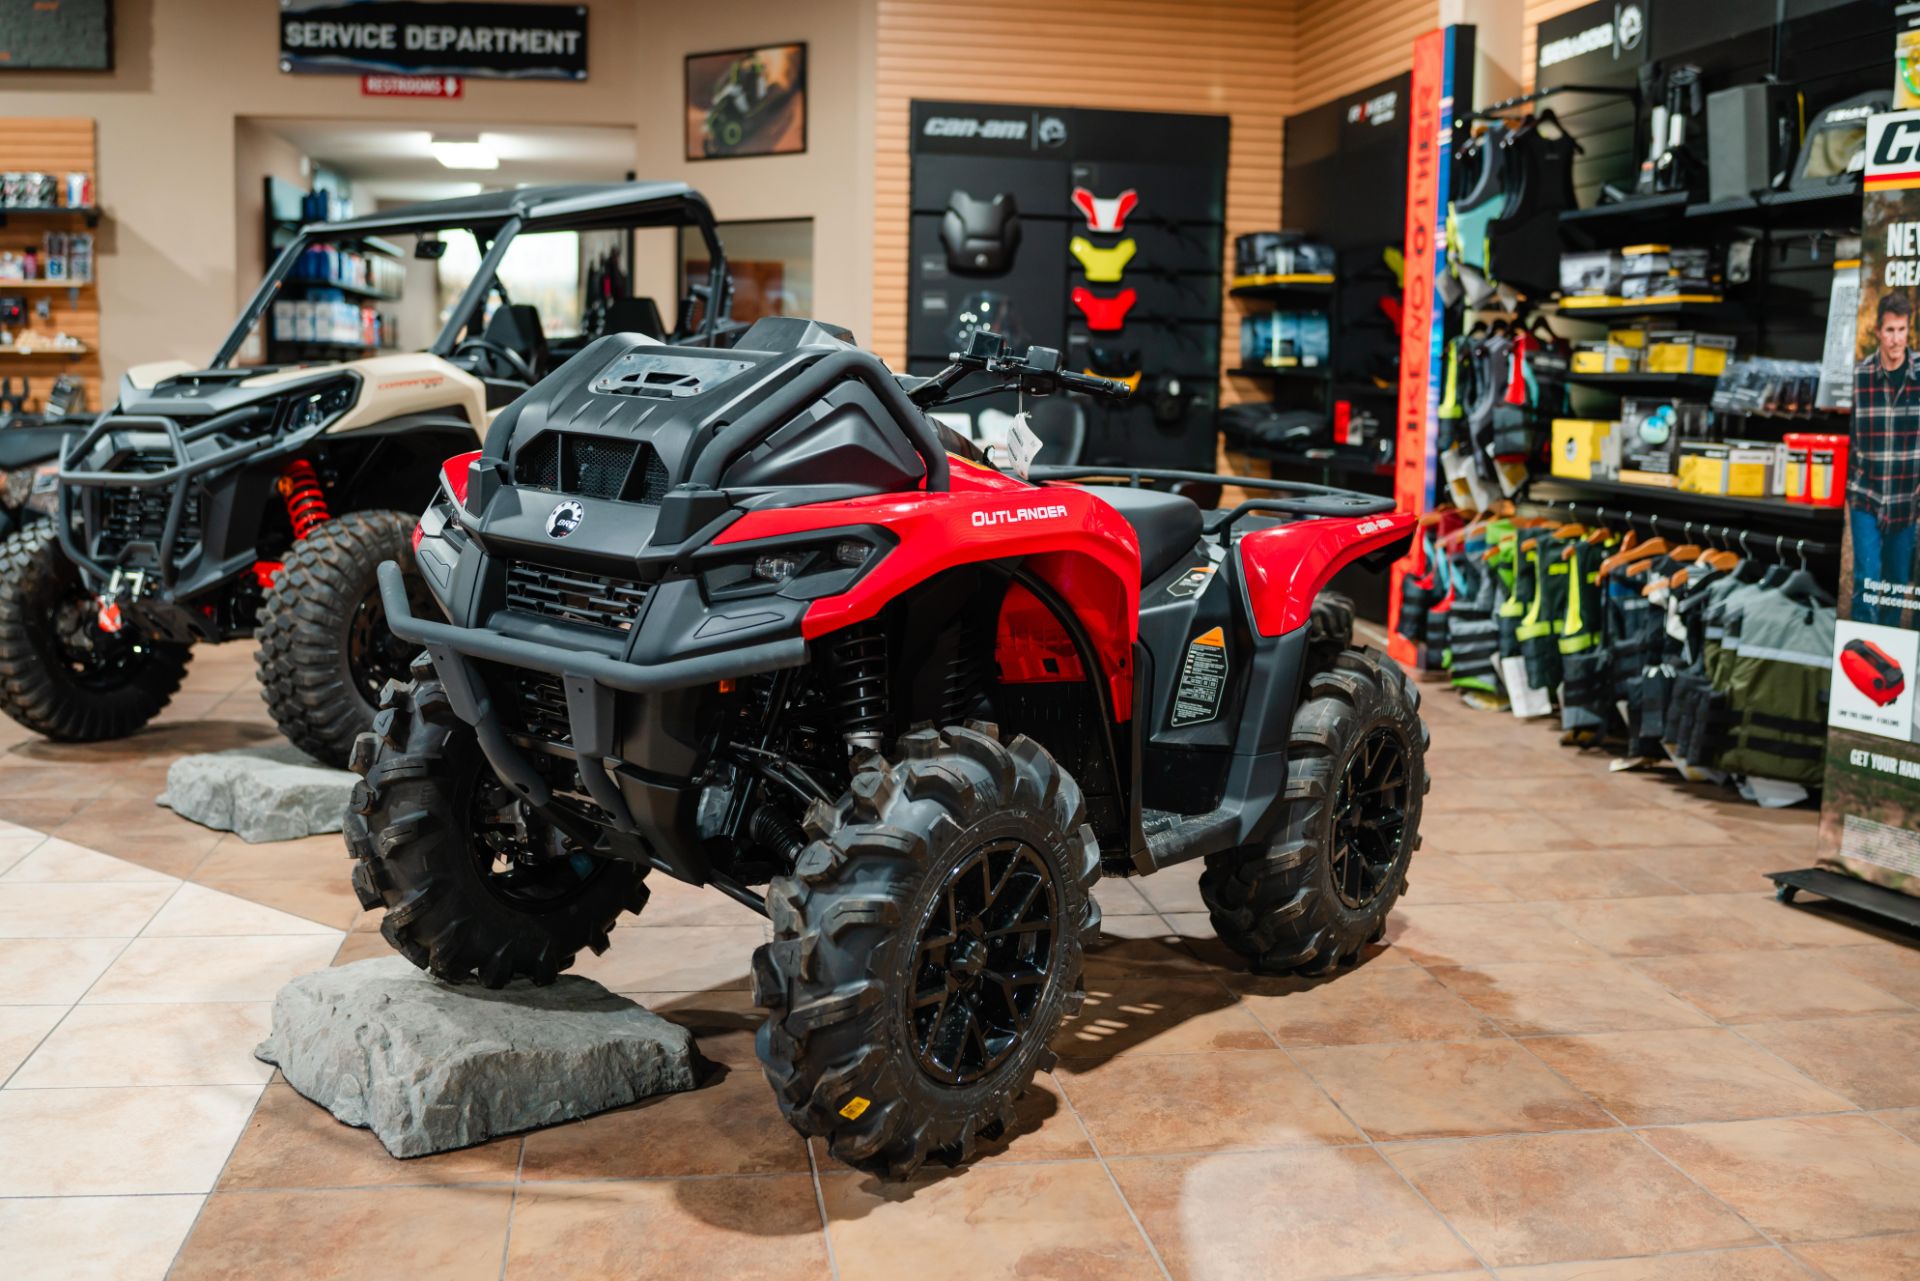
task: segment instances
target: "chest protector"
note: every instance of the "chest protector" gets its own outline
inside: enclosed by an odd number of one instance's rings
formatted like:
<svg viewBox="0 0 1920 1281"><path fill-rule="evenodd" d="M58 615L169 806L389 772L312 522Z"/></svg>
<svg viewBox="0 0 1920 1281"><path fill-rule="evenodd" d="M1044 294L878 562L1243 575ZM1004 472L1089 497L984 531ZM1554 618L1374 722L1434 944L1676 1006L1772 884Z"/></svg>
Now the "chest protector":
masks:
<svg viewBox="0 0 1920 1281"><path fill-rule="evenodd" d="M1084 287L1076 286L1071 293L1072 301L1086 318L1090 329L1099 332L1119 330L1123 327L1127 314L1136 301L1136 292L1130 287L1111 297L1100 297Z"/></svg>
<svg viewBox="0 0 1920 1281"><path fill-rule="evenodd" d="M1069 242L1069 250L1080 263L1086 280L1096 283L1113 283L1121 280L1124 269L1136 251L1136 242L1131 238L1123 239L1114 246L1103 248L1095 245L1084 237L1076 236Z"/></svg>
<svg viewBox="0 0 1920 1281"><path fill-rule="evenodd" d="M1075 187L1071 194L1072 203L1086 218L1088 229L1095 232L1116 233L1122 230L1127 217L1138 204L1137 192L1130 188L1111 198L1099 198L1086 188Z"/></svg>

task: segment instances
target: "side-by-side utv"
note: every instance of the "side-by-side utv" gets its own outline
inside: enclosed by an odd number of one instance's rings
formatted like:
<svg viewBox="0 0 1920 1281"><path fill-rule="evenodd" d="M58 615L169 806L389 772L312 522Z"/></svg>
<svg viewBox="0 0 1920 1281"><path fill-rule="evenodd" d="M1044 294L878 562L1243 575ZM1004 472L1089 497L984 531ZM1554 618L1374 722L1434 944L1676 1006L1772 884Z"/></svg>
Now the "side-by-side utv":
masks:
<svg viewBox="0 0 1920 1281"><path fill-rule="evenodd" d="M133 368L114 407L70 441L61 464L57 513L0 545L0 711L55 740L124 737L149 721L180 687L193 643L259 636L258 674L270 712L291 741L319 760L343 766L356 736L371 726L379 691L419 650L388 633L374 568L395 560L415 608L431 602L413 567L409 534L447 455L475 447L492 415L602 333L627 332L712 348L730 338L726 260L706 200L682 183L626 183L528 188L418 205L304 228L282 252L206 369L179 362ZM619 232L657 227L698 229L711 269L681 300L668 329L652 299L616 296L604 287L581 303L582 332L564 337L545 335L539 309L508 291L509 250L545 233ZM274 333L268 348L282 363L241 366L233 362L288 281L369 254L407 262L395 240L414 242L404 288L422 295L411 311L436 317L441 257L463 240L479 262L425 350L399 355L360 345L366 334ZM336 292L400 304L385 291L342 279Z"/></svg>

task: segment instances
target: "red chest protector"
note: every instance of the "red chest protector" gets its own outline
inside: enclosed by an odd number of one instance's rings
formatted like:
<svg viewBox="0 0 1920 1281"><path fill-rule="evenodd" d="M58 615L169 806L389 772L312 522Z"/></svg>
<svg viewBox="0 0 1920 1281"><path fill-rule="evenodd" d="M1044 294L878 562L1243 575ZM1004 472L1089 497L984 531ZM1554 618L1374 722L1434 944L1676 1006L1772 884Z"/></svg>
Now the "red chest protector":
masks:
<svg viewBox="0 0 1920 1281"><path fill-rule="evenodd" d="M1876 644L1863 639L1855 639L1842 648L1841 668L1856 688L1877 706L1884 707L1898 699L1904 690L1904 674L1898 663Z"/></svg>
<svg viewBox="0 0 1920 1281"><path fill-rule="evenodd" d="M1118 197L1106 198L1096 197L1089 189L1075 186L1071 194L1072 203L1085 216L1089 230L1097 232L1116 233L1122 230L1127 217L1138 204L1137 192L1132 189L1124 190Z"/></svg>
<svg viewBox="0 0 1920 1281"><path fill-rule="evenodd" d="M1095 331L1115 331L1122 328L1127 314L1136 300L1135 290L1128 288L1111 297L1100 297L1084 287L1076 286L1071 293L1072 302L1085 315L1089 328Z"/></svg>

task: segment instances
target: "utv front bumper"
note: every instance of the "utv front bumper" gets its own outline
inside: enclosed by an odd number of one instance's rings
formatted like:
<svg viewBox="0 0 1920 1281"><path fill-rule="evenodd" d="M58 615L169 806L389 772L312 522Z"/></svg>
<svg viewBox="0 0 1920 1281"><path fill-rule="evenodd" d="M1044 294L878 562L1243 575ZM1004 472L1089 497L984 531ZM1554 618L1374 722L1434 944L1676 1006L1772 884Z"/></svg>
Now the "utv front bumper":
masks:
<svg viewBox="0 0 1920 1281"><path fill-rule="evenodd" d="M273 405L250 405L202 422L184 425L168 417L108 414L70 442L61 463L56 528L61 546L94 590L104 590L117 572L140 583L138 607L166 632L209 635L212 626L201 612L183 607L249 571L256 560L260 521L283 460L304 442L272 434Z"/></svg>
<svg viewBox="0 0 1920 1281"><path fill-rule="evenodd" d="M692 791L689 779L666 779L634 769L609 770L607 762L621 757L618 696L666 694L799 665L808 659L807 641L796 635L659 663L641 664L546 640L420 618L412 614L399 566L390 561L379 566L378 577L388 627L402 639L426 649L456 715L474 729L481 751L499 778L537 808L552 804L551 787L510 733L504 711L519 692L493 688L486 671L538 672L556 680L564 697L565 736L583 788L616 832L644 837L659 860L669 864L691 855L687 829Z"/></svg>

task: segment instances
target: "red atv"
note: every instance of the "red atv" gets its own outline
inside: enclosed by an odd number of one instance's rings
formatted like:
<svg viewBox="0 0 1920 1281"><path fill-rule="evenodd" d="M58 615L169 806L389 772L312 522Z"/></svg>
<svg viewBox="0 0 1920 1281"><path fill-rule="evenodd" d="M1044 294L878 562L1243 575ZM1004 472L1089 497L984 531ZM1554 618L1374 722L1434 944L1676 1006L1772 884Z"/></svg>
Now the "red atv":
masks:
<svg viewBox="0 0 1920 1281"><path fill-rule="evenodd" d="M984 389L1124 395L1125 385L1068 372L1042 347L1016 359L989 333L934 379L904 379L817 322L760 319L729 348L664 347L630 333L599 339L498 416L481 452L453 458L415 536L417 564L446 619L416 617L396 566L379 573L390 627L426 650L353 751L357 785L347 829L362 904L387 908L382 933L405 956L445 980L551 982L583 947L604 950L617 916L644 908L650 870L713 887L767 915L773 938L752 957L761 1058L786 1118L853 1165L901 1175L932 1155L961 1159L1006 1121L1080 997L1083 948L1098 932L1094 881L1205 857L1202 886L1218 935L1263 971L1320 973L1356 961L1403 889L1427 781L1417 692L1399 669L1351 643L1351 614L1315 598L1342 565L1398 556L1414 527L1385 500L1316 486L1173 472L1130 472L1131 486L1087 486L1088 468L1006 475L927 416L927 408ZM1214 512L1148 482L1250 485L1277 494Z"/></svg>

